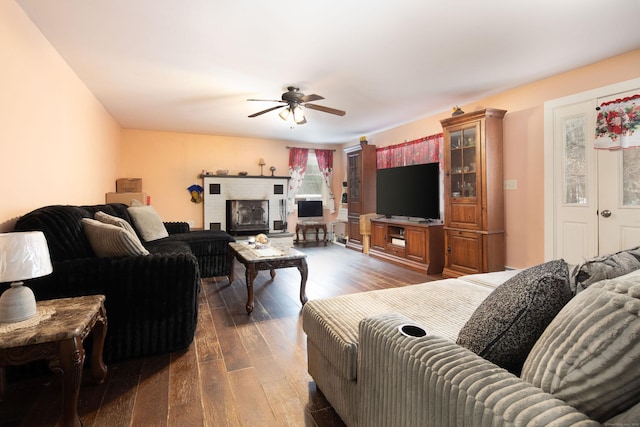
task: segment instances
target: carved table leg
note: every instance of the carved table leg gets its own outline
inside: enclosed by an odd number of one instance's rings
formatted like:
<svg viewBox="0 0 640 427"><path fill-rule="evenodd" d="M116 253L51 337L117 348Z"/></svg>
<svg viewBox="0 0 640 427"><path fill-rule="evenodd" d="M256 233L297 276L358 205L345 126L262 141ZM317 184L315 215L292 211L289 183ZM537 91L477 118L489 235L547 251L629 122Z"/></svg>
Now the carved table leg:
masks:
<svg viewBox="0 0 640 427"><path fill-rule="evenodd" d="M303 306L308 300L306 293L306 285L308 273L308 269L306 259L302 258L299 265L297 267L300 272L301 276L300 296L300 300Z"/></svg>
<svg viewBox="0 0 640 427"><path fill-rule="evenodd" d="M228 279L230 284L233 283L234 279L234 266L235 252L230 246L226 249L228 250L227 257L227 261L229 268L229 272Z"/></svg>
<svg viewBox="0 0 640 427"><path fill-rule="evenodd" d="M103 351L107 327L107 320L104 308L102 306L99 318L97 320L92 330L93 336L93 346L91 366L91 373L94 380L97 384L102 384L106 378L107 372L107 368L103 361Z"/></svg>
<svg viewBox="0 0 640 427"><path fill-rule="evenodd" d="M60 342L60 352L59 359L51 361L49 365L51 370L61 378L63 390L63 427L81 427L82 425L77 413L77 403L85 355L80 337L75 337Z"/></svg>
<svg viewBox="0 0 640 427"><path fill-rule="evenodd" d="M4 366L0 366L0 402L3 402L5 398L6 394L7 386L6 374Z"/></svg>
<svg viewBox="0 0 640 427"><path fill-rule="evenodd" d="M245 277L248 297L246 305L246 310L248 314L251 314L254 308L254 300L253 283L255 276L256 278L257 273L255 269L255 264L249 263L246 266L246 270Z"/></svg>

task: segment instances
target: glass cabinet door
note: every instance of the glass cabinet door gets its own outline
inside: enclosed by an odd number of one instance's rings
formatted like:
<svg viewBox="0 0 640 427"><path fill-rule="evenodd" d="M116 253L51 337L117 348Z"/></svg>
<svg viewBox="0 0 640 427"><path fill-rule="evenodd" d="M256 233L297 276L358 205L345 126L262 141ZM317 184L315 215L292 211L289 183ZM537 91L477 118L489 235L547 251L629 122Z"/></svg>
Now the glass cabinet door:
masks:
<svg viewBox="0 0 640 427"><path fill-rule="evenodd" d="M476 177L477 171L477 158L476 158L478 139L477 127L475 126L453 131L449 134L450 157L450 198L476 198L476 193L477 181Z"/></svg>
<svg viewBox="0 0 640 427"><path fill-rule="evenodd" d="M348 175L349 191L348 196L351 201L360 201L360 156L359 154L348 155Z"/></svg>

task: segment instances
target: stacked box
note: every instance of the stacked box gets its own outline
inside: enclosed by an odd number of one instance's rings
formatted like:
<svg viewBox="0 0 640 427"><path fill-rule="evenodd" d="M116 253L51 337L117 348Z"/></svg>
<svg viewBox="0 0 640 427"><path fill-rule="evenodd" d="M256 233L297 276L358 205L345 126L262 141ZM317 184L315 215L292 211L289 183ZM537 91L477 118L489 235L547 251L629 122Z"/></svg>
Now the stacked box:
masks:
<svg viewBox="0 0 640 427"><path fill-rule="evenodd" d="M116 193L138 193L142 192L142 178L122 178L116 180Z"/></svg>

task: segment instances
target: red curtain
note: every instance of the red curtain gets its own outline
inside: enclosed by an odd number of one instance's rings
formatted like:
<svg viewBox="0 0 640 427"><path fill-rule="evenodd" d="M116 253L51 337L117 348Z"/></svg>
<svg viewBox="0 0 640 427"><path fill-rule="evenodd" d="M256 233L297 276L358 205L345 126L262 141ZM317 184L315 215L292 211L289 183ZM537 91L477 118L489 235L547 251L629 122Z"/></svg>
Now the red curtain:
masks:
<svg viewBox="0 0 640 427"><path fill-rule="evenodd" d="M315 152L319 168L322 173L324 182L326 186L327 190L328 200L324 200L328 206L330 213L335 213L335 200L334 195L331 188L332 179L333 161L333 150L328 150L316 149Z"/></svg>
<svg viewBox="0 0 640 427"><path fill-rule="evenodd" d="M443 134L440 133L400 144L379 148L376 151L377 168L382 169L394 167L414 165L418 164L433 163L439 162L440 158L440 153L443 142Z"/></svg>
<svg viewBox="0 0 640 427"><path fill-rule="evenodd" d="M288 201L287 212L291 214L294 210L294 203L295 197L303 181L307 166L308 154L308 149L291 147L290 149L289 164L288 168L290 179L288 189Z"/></svg>

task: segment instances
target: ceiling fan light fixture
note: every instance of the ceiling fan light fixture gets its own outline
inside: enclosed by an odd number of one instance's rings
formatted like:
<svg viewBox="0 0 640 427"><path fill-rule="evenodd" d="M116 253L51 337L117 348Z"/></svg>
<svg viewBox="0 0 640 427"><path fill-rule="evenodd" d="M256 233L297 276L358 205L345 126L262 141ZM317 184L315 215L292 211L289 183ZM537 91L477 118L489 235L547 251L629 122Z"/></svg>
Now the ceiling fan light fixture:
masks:
<svg viewBox="0 0 640 427"><path fill-rule="evenodd" d="M296 105L293 109L293 113L294 121L298 124L302 124L306 123L306 119L302 107L298 105Z"/></svg>
<svg viewBox="0 0 640 427"><path fill-rule="evenodd" d="M288 107L284 109L279 113L280 118L285 121L287 120L291 112L290 108Z"/></svg>

